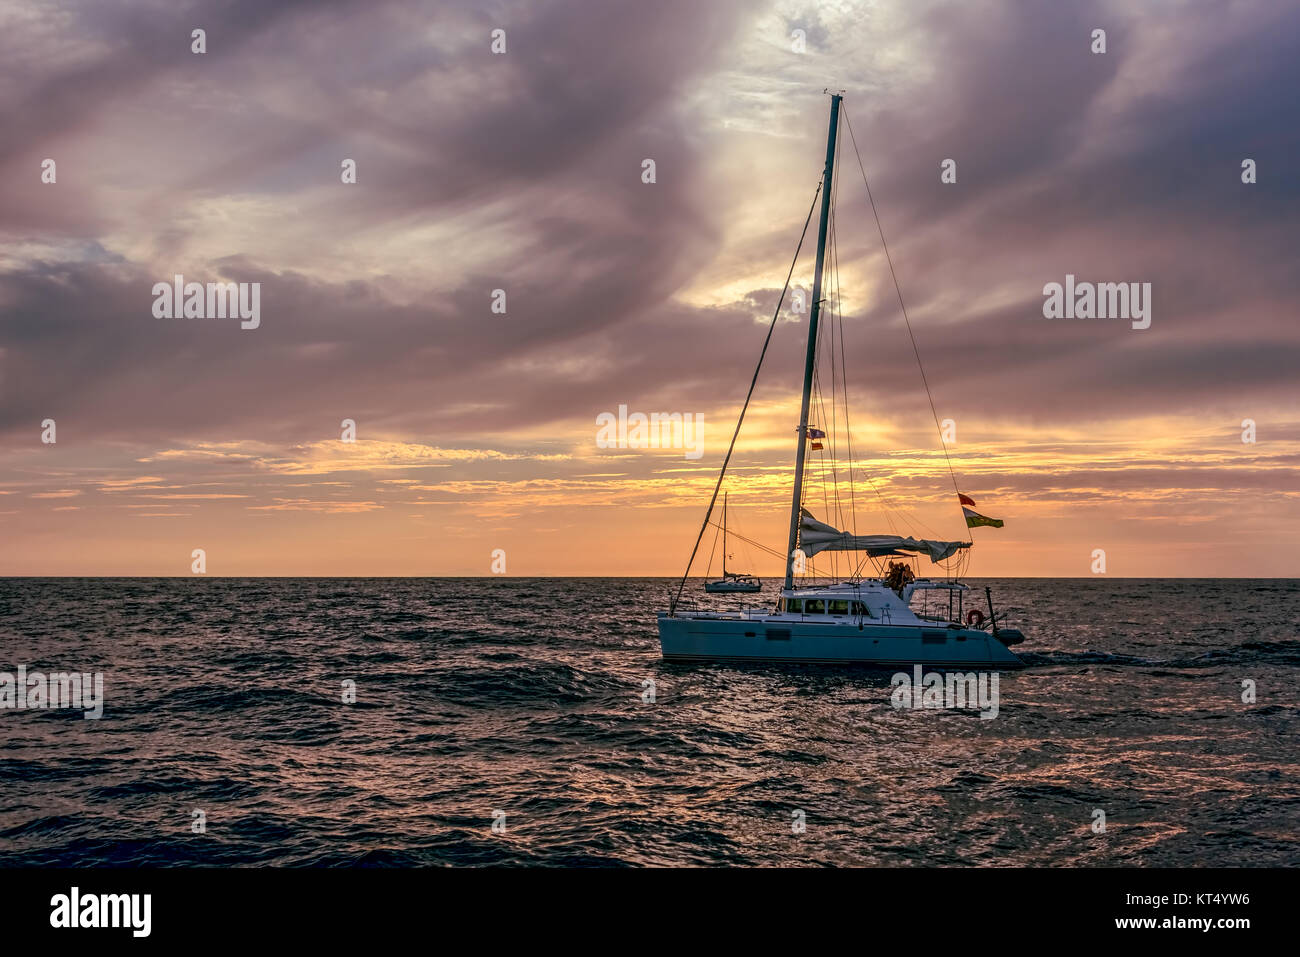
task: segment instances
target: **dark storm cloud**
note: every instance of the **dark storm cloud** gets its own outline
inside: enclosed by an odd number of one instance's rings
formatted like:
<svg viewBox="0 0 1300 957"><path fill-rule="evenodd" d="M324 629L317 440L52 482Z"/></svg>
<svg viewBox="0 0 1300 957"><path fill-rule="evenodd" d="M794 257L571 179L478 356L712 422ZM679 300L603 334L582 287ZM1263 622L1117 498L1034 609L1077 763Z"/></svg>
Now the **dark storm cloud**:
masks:
<svg viewBox="0 0 1300 957"><path fill-rule="evenodd" d="M83 183L71 184L71 197L51 196L32 187L40 162L69 138L89 131L107 104L147 94L152 88L171 83L199 62L191 51L191 30L202 26L214 39L209 55L216 61L224 60L223 51L237 50L265 31L293 29L289 24L304 10L315 14L349 6L341 0L285 0L271 4L255 0L229 0L222 2L179 4L116 4L80 3L52 4L31 11L25 29L9 29L0 44L0 124L7 134L0 143L0 222L6 230L21 228L49 235L93 225L93 191ZM82 176L92 180L95 170L85 168Z"/></svg>
<svg viewBox="0 0 1300 957"><path fill-rule="evenodd" d="M916 21L921 52L933 55L934 77L914 102L881 108L855 124L932 381L948 412L976 412L1040 422L1182 412L1207 407L1294 407L1294 378L1300 362L1295 303L1300 281L1293 259L1300 239L1300 183L1293 158L1300 154L1300 109L1292 93L1300 81L1300 10L1269 5L1194 4L1134 16L1107 5L1033 3L935 7ZM840 218L851 200L859 223L854 247L884 285L857 328L870 331L871 385L876 398L916 386L915 369L851 149L842 152ZM1152 282L1152 328L1133 332L1124 321L1042 319L1042 284L1063 281L1068 272L1080 280ZM1091 54L1088 40L1093 27L1108 27L1108 53ZM952 156L958 163L958 184L940 184L938 163ZM1260 164L1260 183L1246 186L1239 178L1245 156ZM1006 305L982 306L979 297L996 288L1009 293ZM1142 85L1152 72L1165 76L1161 84Z"/></svg>
<svg viewBox="0 0 1300 957"><path fill-rule="evenodd" d="M513 423L548 411L510 394L533 384L499 374L501 363L551 347L573 356L589 333L663 301L689 274L687 254L716 239L693 194L700 160L672 100L683 83L703 70L709 50L726 41L737 13L727 4L627 4L515 4L484 14L473 5L427 5L423 21L406 5L288 9L272 19L255 5L204 6L184 14L73 21L68 30L99 26L113 52L21 83L29 92L6 105L22 146L6 153L6 206L26 210L4 222L11 238L48 242L40 217L67 195L68 171L46 193L28 185L49 142L96 122L98 112L136 96L142 105L175 104L167 84L191 83L183 115L150 127L156 144L186 143L173 186L144 203L160 246L186 238L188 227L167 217L183 200L228 189L290 195L321 168L337 183L339 155L360 155L365 199L344 195L328 226L364 228L446 215L506 201L508 222L532 238L521 260L505 264L491 255L452 289L431 289L424 308L391 302L382 282L324 282L276 269L252 250L217 263L168 262L112 268L37 253L3 278L4 428L26 428L32 416L62 409L93 434L149 436L241 423L260 432L291 433L313 417L332 421L340 403L383 423L413 418L425 426L440 424L439 410L477 403L506 409ZM197 281L262 282L264 325L241 335L233 323L155 319L150 312L152 283L169 279L174 269ZM260 107L270 78L302 106L287 116ZM489 291L504 285L510 292L510 324L488 313ZM190 24L205 26L212 62L188 52ZM498 24L507 29L508 55L489 54L489 31ZM211 121L228 97L248 98L223 127ZM101 223L81 209L66 221L93 233ZM639 181L645 156L659 164L654 188ZM562 384L542 374L535 388L545 395ZM330 229L322 228L320 255L328 265ZM141 164L151 162L147 141L138 145ZM297 185L284 173L297 166Z"/></svg>
<svg viewBox="0 0 1300 957"><path fill-rule="evenodd" d="M43 61L32 48L3 80L2 230L15 243L98 242L109 232L151 239L153 261L109 264L41 249L0 274L0 429L13 433L48 415L70 417L84 433L154 443L189 435L289 440L332 430L343 413L424 442L594 415L625 400L684 411L740 401L776 291L730 306L701 310L673 300L728 234L728 216L705 186L725 98L702 114L683 107L685 89L706 82L721 49L765 9L753 4L544 3L540 4L200 4L184 10L86 5L69 22L8 43L59 47L90 32L95 51ZM1160 20L1124 17L1087 4L1030 3L905 8L909 48L934 69L903 101L850 96L850 112L891 240L937 400L946 414L1066 421L1279 401L1300 364L1294 319L1298 128L1290 92L1300 78L1300 14L1263 3L1242 7L1195 5L1161 64L1174 81L1124 95ZM312 244L320 270L305 276L256 247L213 262L170 261L166 250L193 234L183 204L236 192L283 203L285 226ZM340 238L451 220L465 232L427 250L431 267L466 245L480 260L412 306L381 278L327 279ZM889 285L860 314L847 316L854 387L878 410L900 392L915 398L919 380ZM1042 320L1041 286L1072 271L1081 279L1152 281L1156 309L1151 330L1131 331L1124 322ZM194 280L262 281L262 328L244 332L228 321L154 319L150 286L177 271ZM100 149L135 158L158 189L127 210L109 201L118 184L70 174L48 190L32 184L51 143L72 144L84 168ZM841 264L857 257L887 284L849 142L841 154ZM765 383L794 382L802 326L783 325ZM764 253L778 282L802 218L799 210ZM860 35L838 36L817 17L810 21L819 46L851 62ZM339 156L358 156L361 186L321 196L311 186L337 180ZM133 117L138 144L100 123L105 115ZM1248 154L1260 161L1261 183L1243 187L1238 164ZM208 29L209 60L189 54L189 29ZM1109 25L1109 53L1088 53L1089 30ZM479 230L518 237L512 249L483 248ZM939 184L939 160L958 158L959 185ZM488 313L491 289L509 290L508 317ZM488 32L505 27L509 53L491 56ZM642 158L655 158L659 182L646 187L639 178ZM818 86L805 97L808 115L825 122ZM811 148L802 172L814 179L821 152ZM1007 291L996 306L979 301L994 288Z"/></svg>

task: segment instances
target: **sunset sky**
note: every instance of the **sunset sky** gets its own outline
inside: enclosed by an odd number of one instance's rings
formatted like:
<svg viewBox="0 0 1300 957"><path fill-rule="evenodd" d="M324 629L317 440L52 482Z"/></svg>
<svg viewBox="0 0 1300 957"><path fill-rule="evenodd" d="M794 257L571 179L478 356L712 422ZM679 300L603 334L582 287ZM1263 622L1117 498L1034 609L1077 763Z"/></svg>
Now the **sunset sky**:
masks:
<svg viewBox="0 0 1300 957"><path fill-rule="evenodd" d="M1105 549L1110 576L1295 576L1300 573L1300 98L1300 7L1272 2L573 2L0 2L0 575L189 575L192 549L204 548L210 575L486 575L499 547L511 575L672 575L683 571L821 172L829 107L823 88L842 89L940 416L957 423L951 455L962 489L1007 526L975 529L971 575L1089 576L1093 549ZM851 144L842 147L836 225L854 445L861 462L857 531L966 536ZM727 484L733 521L746 536L784 547L806 318L784 309ZM261 283L260 328L242 330L237 320L155 318L152 286L179 273L188 281ZM1114 320L1043 318L1045 283L1151 282L1151 328ZM598 448L597 417L620 408L703 415L704 451ZM811 287L813 230L793 281ZM776 575L780 563L752 552L755 573ZM341 420L356 420L357 442L341 442ZM493 289L506 290L506 314L491 311ZM193 29L206 30L206 53L191 52ZM356 160L356 184L341 182L343 160ZM1256 161L1257 183L1241 182L1245 158ZM57 442L42 443L43 420L55 419ZM947 158L956 161L957 183L940 182ZM56 160L56 182L42 183L44 159ZM1106 30L1106 53L1091 52L1096 28Z"/></svg>

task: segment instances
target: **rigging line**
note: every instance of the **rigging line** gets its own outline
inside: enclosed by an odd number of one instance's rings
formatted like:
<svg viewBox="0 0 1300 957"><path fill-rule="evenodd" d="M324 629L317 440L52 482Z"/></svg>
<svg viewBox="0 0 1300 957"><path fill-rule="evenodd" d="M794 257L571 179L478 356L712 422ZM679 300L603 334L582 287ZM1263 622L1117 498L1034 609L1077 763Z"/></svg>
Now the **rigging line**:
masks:
<svg viewBox="0 0 1300 957"><path fill-rule="evenodd" d="M815 364L813 374L813 401L816 408L813 411L819 424L823 426L830 420L826 411L824 393L820 379L820 366ZM818 362L823 351L822 346L824 326L819 326L817 349L818 353ZM818 457L817 461L824 481L826 462L825 449L823 449L823 455ZM832 456L834 450L832 445L831 450Z"/></svg>
<svg viewBox="0 0 1300 957"><path fill-rule="evenodd" d="M921 520L914 510L904 505L892 506L907 527L909 533L922 538L928 537L938 539L940 534Z"/></svg>
<svg viewBox="0 0 1300 957"><path fill-rule="evenodd" d="M757 563L753 561L753 557L748 548L748 539L743 536L739 536L742 543L745 547L745 563L746 567L752 569L757 567Z"/></svg>
<svg viewBox="0 0 1300 957"><path fill-rule="evenodd" d="M842 498L840 494L838 475L839 450L837 397L838 393L837 382L835 318L838 310L836 295L838 282L832 265L830 280L830 307L828 319L830 346L827 356L831 374L831 393L829 442L832 458L832 486L835 509L833 521L840 529L845 527ZM834 263L835 231L834 201L838 193L837 176L832 185L832 216L830 226L830 242L828 248L828 258ZM833 563L837 575L839 561Z"/></svg>
<svg viewBox="0 0 1300 957"><path fill-rule="evenodd" d="M834 294L835 279L832 267L827 291L829 346L826 356L830 367L831 387L830 417L827 444L830 448L831 464L832 496L835 504L835 511L827 516L827 520L841 526L843 517L840 501L838 481L838 438L836 401L837 387L837 372L835 362L835 333L834 318L836 308ZM838 194L838 161L832 179L827 257L829 266L833 259L833 251L835 243L836 201ZM832 558L833 573L838 573L838 560Z"/></svg>
<svg viewBox="0 0 1300 957"><path fill-rule="evenodd" d="M841 384L843 392L845 425L846 431L846 450L848 461L848 469L850 500L851 530L855 536L858 532L856 517L856 501L854 471L855 462L853 452L850 413L847 385L847 369L845 337L844 332L838 256L838 246L837 241L834 247L834 268L833 273L835 288L836 301L841 304L837 315L840 337Z"/></svg>
<svg viewBox="0 0 1300 957"><path fill-rule="evenodd" d="M782 552L776 549L766 546L755 540L749 539L744 536L737 533L736 537L746 544L751 545L757 549L775 558L779 559L784 557ZM821 577L818 573L819 567L814 558L807 559L807 576L814 578Z"/></svg>
<svg viewBox="0 0 1300 957"><path fill-rule="evenodd" d="M816 456L814 460L818 479L817 485L821 490L823 497L823 508L822 515L830 517L830 507L827 493L826 470L826 457L823 450L823 455ZM823 395L820 385L820 375L818 367L814 365L814 384L815 402L819 411L818 421L825 425L826 419ZM823 327L819 327L818 339L820 346L821 331Z"/></svg>
<svg viewBox="0 0 1300 957"><path fill-rule="evenodd" d="M831 419L830 442L836 467L833 471L832 476L834 482L833 493L835 505L835 516L832 521L841 529L846 528L843 511L843 502L839 487L838 470L840 447L838 427L839 408L838 404L839 388L839 368L836 359L838 345L836 335L837 298L837 279L834 272L835 222L833 216L830 226L830 239L828 244L829 295L830 307L828 317L828 325L830 329L830 347L827 358L830 366L831 382ZM833 189L833 198L837 193L837 189Z"/></svg>
<svg viewBox="0 0 1300 957"><path fill-rule="evenodd" d="M880 500L882 514L891 532L897 534L898 530L892 514L892 508L869 474L863 469L863 476L877 496Z"/></svg>
<svg viewBox="0 0 1300 957"><path fill-rule="evenodd" d="M847 112L841 104L845 119L855 151L881 239L883 248L900 303L900 307L907 327L932 413L947 463L955 492L960 496L960 491L939 420L914 334L907 315L902 293L887 245L874 199L871 193L865 170ZM968 540L974 542L968 527L967 532Z"/></svg>
<svg viewBox="0 0 1300 957"><path fill-rule="evenodd" d="M836 493L837 527L851 534L856 534L855 522L845 497L837 473L836 480ZM847 433L847 410L843 410L846 433L843 444L837 438L836 447L837 459L842 448L845 454L847 479L851 487L852 481L852 462ZM846 552L844 556L844 565L851 571L852 559ZM841 390L842 386L843 367L841 362ZM838 317L833 317L832 322L837 324ZM830 359L835 363L835 352ZM841 341L840 345L841 351L843 346Z"/></svg>
<svg viewBox="0 0 1300 957"><path fill-rule="evenodd" d="M838 253L838 237L832 221L833 243L832 249L833 265L832 274L836 307L834 321L839 330L840 381L842 390L845 427L845 446L850 497L849 508L849 522L843 523L841 527L849 528L853 534L857 535L854 466L850 413L847 386L846 344L843 323L843 305ZM834 197L837 209L839 170L843 164L837 163ZM837 142L837 153L842 152L842 139ZM841 518L843 521L843 505L841 501Z"/></svg>
<svg viewBox="0 0 1300 957"><path fill-rule="evenodd" d="M738 437L749 404L753 395L760 370L771 340L807 232L822 186L819 180L787 277L777 304L734 432L698 536L675 596L670 600L669 615L673 614L680 598L713 509Z"/></svg>
<svg viewBox="0 0 1300 957"><path fill-rule="evenodd" d="M833 199L836 216L832 221L831 274L833 287L832 334L832 348L830 358L833 371L838 354L840 386L844 397L843 416L845 423L845 437L844 448L847 464L847 473L851 494L853 486L853 459L847 400L847 372L844 360L845 350L841 280L839 270L837 225L838 217L839 170L842 164L838 163L834 184ZM836 498L839 527L856 533L856 516L851 506L846 516L844 497L840 491L837 472ZM835 445L837 460L839 454L838 423L836 423L836 440ZM835 347L835 332L838 327L839 335L838 353ZM840 139L837 143L837 159L843 143ZM834 409L836 396L832 395L832 405Z"/></svg>
<svg viewBox="0 0 1300 957"><path fill-rule="evenodd" d="M904 531L911 535L922 538L928 537L939 538L939 534L915 517L913 511L905 506L893 504L879 489L864 468L863 476L869 483L882 503L882 509L891 531L897 534L899 530L895 525L893 519L895 514L905 527Z"/></svg>
<svg viewBox="0 0 1300 957"><path fill-rule="evenodd" d="M718 542L720 535L721 526L715 526L715 534L711 548L708 564L706 568L706 577L712 577L712 562L717 549Z"/></svg>
<svg viewBox="0 0 1300 957"><path fill-rule="evenodd" d="M781 551L762 544L756 540L750 539L740 533L733 532L728 534L733 534L745 544L752 546L774 557L780 558L783 557ZM716 523L711 523L718 527Z"/></svg>
<svg viewBox="0 0 1300 957"><path fill-rule="evenodd" d="M813 384L818 420L826 434L823 440L828 452L816 457L817 474L823 497L823 516L826 521L842 525L842 508L838 484L838 440L835 405L836 387L834 316L836 312L835 299L830 287L835 286L836 278L831 274L826 294L816 305L828 319L819 327L815 353L818 359L813 368ZM835 239L835 200L838 194L838 181L839 171L837 166L831 180L826 265L830 265ZM825 391L822 387L820 364L822 356L828 356L831 368L831 406L829 414L826 408ZM832 554L830 558L832 575L838 575L838 556ZM829 334L829 343L824 342Z"/></svg>
<svg viewBox="0 0 1300 957"><path fill-rule="evenodd" d="M846 436L846 452L849 464L848 472L849 482L849 512L853 534L858 534L856 511L856 479L854 475L856 462L852 440L851 418L847 385L847 362L842 312L839 319L841 346L840 360L841 364L841 382L844 404L844 413Z"/></svg>
<svg viewBox="0 0 1300 957"><path fill-rule="evenodd" d="M836 365L836 344L835 331L840 315L840 278L835 271L837 241L835 233L835 220L831 224L831 289L832 301L831 314L827 323L831 328L831 350L828 357L831 368L831 447L835 456L836 468L832 475L835 480L835 519L837 527L848 529L850 524L845 520L844 495L840 494L840 413L838 404L840 388L835 384L844 380L844 364ZM839 350L844 352L844 329L840 328ZM849 457L849 481L853 481L853 459ZM839 186L834 192L839 192ZM849 410L844 410L846 416Z"/></svg>
<svg viewBox="0 0 1300 957"><path fill-rule="evenodd" d="M841 517L839 513L838 481L837 414L835 399L838 391L836 366L834 362L835 336L833 318L833 306L830 297L833 286L833 277L826 283L827 299L827 307L824 311L829 340L825 354L825 358L829 365L830 383L830 396L829 409L822 423L823 430L828 435L823 441L829 451L828 461L830 480L830 497L833 504L825 516L825 520L832 523L838 523ZM833 233L833 226L828 232L828 260L833 241L830 237ZM825 404L825 394L821 399Z"/></svg>
<svg viewBox="0 0 1300 957"><path fill-rule="evenodd" d="M836 450L833 428L824 440L829 449L829 457L824 449L821 455L816 458L819 471L820 486L823 496L823 516L826 521L833 523L837 521L836 512L831 506L832 499L838 504L837 491L837 474L835 470ZM832 384L832 412L829 418L826 412L824 392L821 386L819 365L814 366L814 383L817 407L820 411L819 421L823 426L833 420L834 404L834 388ZM827 326L831 327L832 344L831 351L833 355L833 325L830 320L825 324L819 327L818 338L819 356L824 354L820 347ZM830 555L832 576L838 572L838 556ZM831 483L827 482L828 461L831 474Z"/></svg>

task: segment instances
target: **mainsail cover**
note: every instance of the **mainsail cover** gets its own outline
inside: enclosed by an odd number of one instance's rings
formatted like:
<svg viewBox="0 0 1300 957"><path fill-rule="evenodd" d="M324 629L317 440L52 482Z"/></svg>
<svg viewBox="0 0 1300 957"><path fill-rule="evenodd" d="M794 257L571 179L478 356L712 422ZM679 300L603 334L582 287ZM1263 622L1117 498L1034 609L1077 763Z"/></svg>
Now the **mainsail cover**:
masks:
<svg viewBox="0 0 1300 957"><path fill-rule="evenodd" d="M913 538L893 535L854 535L837 529L816 519L805 509L801 509L799 547L806 556L810 557L824 551L864 551L875 557L906 553L927 554L933 562L939 562L951 556L961 549L968 548L971 543L963 541L918 540Z"/></svg>

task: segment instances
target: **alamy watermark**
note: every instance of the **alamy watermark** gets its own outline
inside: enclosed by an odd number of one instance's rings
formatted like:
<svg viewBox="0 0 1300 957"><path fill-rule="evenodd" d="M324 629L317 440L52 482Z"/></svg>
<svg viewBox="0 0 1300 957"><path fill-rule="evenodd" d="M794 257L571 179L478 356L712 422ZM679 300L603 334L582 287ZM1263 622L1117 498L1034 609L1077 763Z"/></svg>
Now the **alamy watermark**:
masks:
<svg viewBox="0 0 1300 957"><path fill-rule="evenodd" d="M924 675L920 664L914 666L912 674L896 673L891 677L891 703L895 709L979 709L981 720L991 720L997 716L999 709L999 674L994 672L948 673L932 672Z"/></svg>
<svg viewBox="0 0 1300 957"><path fill-rule="evenodd" d="M211 283L185 282L182 274L176 274L172 283L158 282L153 285L152 294L155 298L152 311L155 318L239 318L241 329L257 329L260 324L260 282L248 283Z"/></svg>
<svg viewBox="0 0 1300 957"><path fill-rule="evenodd" d="M19 665L15 674L0 671L0 709L82 709L84 719L100 719L103 714L103 673L56 672L47 674L39 671L28 672L26 665Z"/></svg>
<svg viewBox="0 0 1300 957"><path fill-rule="evenodd" d="M596 436L596 445L600 448L663 448L684 449L686 460L697 460L703 457L703 413L628 413L628 406L620 404L617 413L603 412L596 416L596 424L600 427Z"/></svg>
<svg viewBox="0 0 1300 957"><path fill-rule="evenodd" d="M1076 282L1074 274L1066 274L1065 283L1049 282L1043 286L1044 303L1041 312L1046 319L1058 319L1116 318L1130 320L1133 329L1144 330L1151 325L1151 282L1104 283Z"/></svg>
<svg viewBox="0 0 1300 957"><path fill-rule="evenodd" d="M134 938L150 937L152 895L147 893L98 894L81 892L80 887L72 886L68 894L56 894L50 898L51 913L49 920L50 926L55 929L102 928L130 929Z"/></svg>

